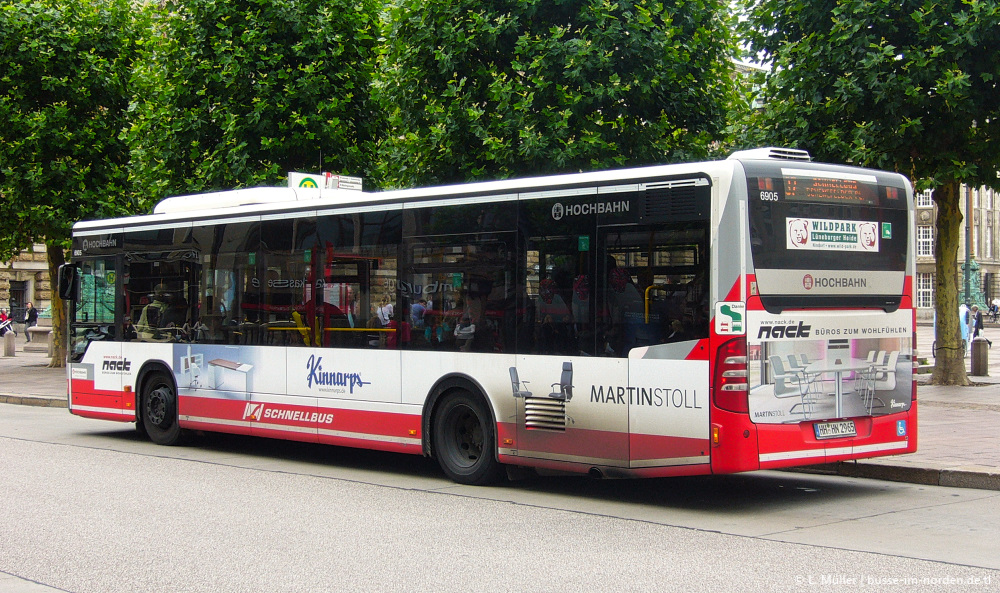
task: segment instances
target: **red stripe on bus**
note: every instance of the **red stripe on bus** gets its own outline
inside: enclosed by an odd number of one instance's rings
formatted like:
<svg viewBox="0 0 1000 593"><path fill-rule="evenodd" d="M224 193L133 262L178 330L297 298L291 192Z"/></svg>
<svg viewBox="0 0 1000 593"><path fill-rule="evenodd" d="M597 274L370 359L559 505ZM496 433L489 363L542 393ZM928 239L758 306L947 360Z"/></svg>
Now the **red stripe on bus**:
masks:
<svg viewBox="0 0 1000 593"><path fill-rule="evenodd" d="M653 459L663 459L708 456L710 449L710 439L658 435L638 434L631 434L630 439L630 457L632 461L639 461Z"/></svg>
<svg viewBox="0 0 1000 593"><path fill-rule="evenodd" d="M119 413L112 412L123 410L123 403L122 392L94 389L94 382L85 380L70 380L70 408L77 415L89 417L122 421L133 421L134 417L123 416ZM93 411L78 411L74 408L80 407L101 408L108 410L107 414ZM134 409L129 407L129 412Z"/></svg>
<svg viewBox="0 0 1000 593"><path fill-rule="evenodd" d="M124 422L135 422L135 416L124 416L116 412L107 412L107 413L91 410L79 410L73 409L73 413L78 416L88 418Z"/></svg>
<svg viewBox="0 0 1000 593"><path fill-rule="evenodd" d="M115 390L107 390L95 389L93 380L88 380L74 379L70 381L70 389L72 394L91 395L109 397L107 396L121 398L124 392Z"/></svg>
<svg viewBox="0 0 1000 593"><path fill-rule="evenodd" d="M628 433L621 432L581 429L567 427L565 431L535 430L522 429L520 436L515 440L516 448L524 455L539 454L550 454L607 460L627 464Z"/></svg>
<svg viewBox="0 0 1000 593"><path fill-rule="evenodd" d="M192 416L201 419L196 421L189 420L182 422L182 426L196 428L196 424L211 423L212 419L231 422L249 422L252 429L261 428L261 434L293 438L288 435L301 435L306 433L291 431L287 433L280 430L282 426L300 428L330 430L388 437L421 439L421 416L417 414L408 414L288 404L278 404L256 401L230 400L180 395L179 408L181 416ZM213 423L214 430L230 430ZM296 436L296 440L302 440L302 436Z"/></svg>
<svg viewBox="0 0 1000 593"><path fill-rule="evenodd" d="M709 338L701 338L686 356L684 360L710 360L710 345Z"/></svg>
<svg viewBox="0 0 1000 593"><path fill-rule="evenodd" d="M726 301L740 301L741 293L740 289L741 287L741 283L745 281L742 276L736 280L730 288L726 296L723 300Z"/></svg>

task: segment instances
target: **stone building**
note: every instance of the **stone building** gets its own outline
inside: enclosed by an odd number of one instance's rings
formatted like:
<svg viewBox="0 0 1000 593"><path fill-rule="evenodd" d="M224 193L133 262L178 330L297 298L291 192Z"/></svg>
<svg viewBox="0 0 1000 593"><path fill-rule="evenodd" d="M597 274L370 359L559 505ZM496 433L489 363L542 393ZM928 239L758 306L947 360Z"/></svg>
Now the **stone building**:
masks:
<svg viewBox="0 0 1000 593"><path fill-rule="evenodd" d="M1000 232L1000 193L988 188L971 188L962 184L961 191L962 232L958 253L959 275L959 301L978 305L982 307L996 299L1000 300L1000 250L997 243ZM916 271L915 286L918 321L932 321L934 313L935 269L934 249L936 238L936 207L932 198L933 193L929 190L916 195ZM965 267L969 268L970 286L969 295L965 294ZM972 216L966 215L971 210Z"/></svg>
<svg viewBox="0 0 1000 593"><path fill-rule="evenodd" d="M26 304L31 301L40 313L51 305L52 287L49 276L46 250L44 244L35 244L30 249L23 251L10 261L0 263L0 308L6 309L18 323L23 320Z"/></svg>

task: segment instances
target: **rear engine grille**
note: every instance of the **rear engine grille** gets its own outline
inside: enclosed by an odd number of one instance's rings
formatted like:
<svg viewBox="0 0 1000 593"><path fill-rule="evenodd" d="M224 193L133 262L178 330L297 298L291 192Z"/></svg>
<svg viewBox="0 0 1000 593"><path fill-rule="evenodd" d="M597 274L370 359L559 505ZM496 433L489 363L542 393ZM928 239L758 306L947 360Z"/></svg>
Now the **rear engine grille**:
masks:
<svg viewBox="0 0 1000 593"><path fill-rule="evenodd" d="M525 407L525 422L527 430L544 430L565 431L566 424L565 401L546 397L524 397Z"/></svg>

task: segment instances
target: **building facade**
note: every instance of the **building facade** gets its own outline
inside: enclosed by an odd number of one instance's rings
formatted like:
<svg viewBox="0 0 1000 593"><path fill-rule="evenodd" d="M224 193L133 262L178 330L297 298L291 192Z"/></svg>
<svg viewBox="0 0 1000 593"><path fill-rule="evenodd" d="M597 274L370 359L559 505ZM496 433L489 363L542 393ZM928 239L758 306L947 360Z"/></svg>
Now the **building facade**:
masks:
<svg viewBox="0 0 1000 593"><path fill-rule="evenodd" d="M1000 250L997 243L1000 230L1000 193L988 188L971 188L962 184L960 191L960 203L963 220L963 229L958 252L959 276L957 280L959 288L959 301L984 307L995 300L1000 301ZM916 271L915 284L918 321L932 321L934 313L935 283L935 266L934 249L937 238L935 225L937 209L932 196L932 189L916 194ZM965 269L969 270L969 294L966 295Z"/></svg>
<svg viewBox="0 0 1000 593"><path fill-rule="evenodd" d="M40 313L51 305L53 287L49 277L46 249L44 244L35 244L30 249L23 251L10 261L0 263L0 308L4 309L18 322L23 321L26 305L30 301Z"/></svg>

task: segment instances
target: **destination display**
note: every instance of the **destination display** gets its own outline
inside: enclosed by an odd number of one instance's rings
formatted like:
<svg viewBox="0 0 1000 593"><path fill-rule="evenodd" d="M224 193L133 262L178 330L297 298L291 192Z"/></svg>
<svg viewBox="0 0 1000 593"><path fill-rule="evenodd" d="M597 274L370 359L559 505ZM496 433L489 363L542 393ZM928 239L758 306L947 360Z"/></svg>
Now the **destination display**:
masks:
<svg viewBox="0 0 1000 593"><path fill-rule="evenodd" d="M816 171L809 169L781 168L784 184L784 196L785 200L833 203L846 203L868 205L878 205L878 191L877 178L871 175L837 172Z"/></svg>

